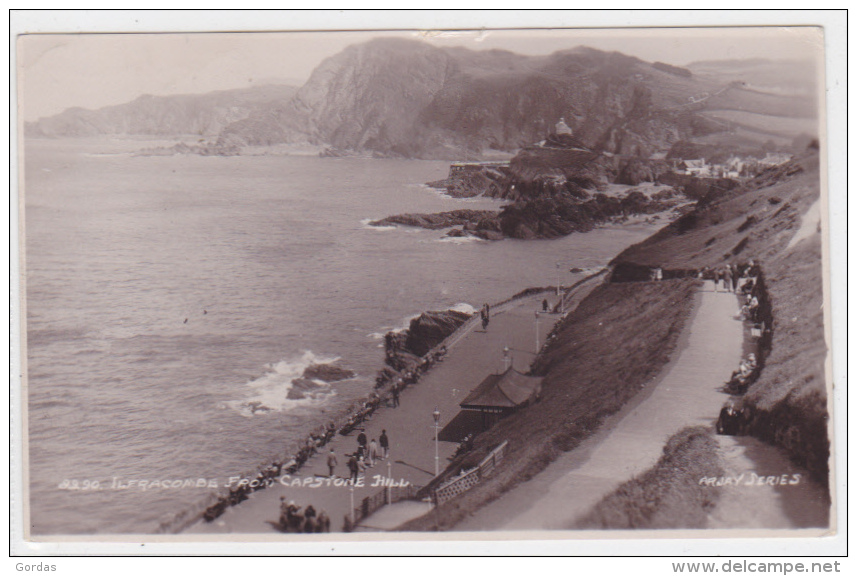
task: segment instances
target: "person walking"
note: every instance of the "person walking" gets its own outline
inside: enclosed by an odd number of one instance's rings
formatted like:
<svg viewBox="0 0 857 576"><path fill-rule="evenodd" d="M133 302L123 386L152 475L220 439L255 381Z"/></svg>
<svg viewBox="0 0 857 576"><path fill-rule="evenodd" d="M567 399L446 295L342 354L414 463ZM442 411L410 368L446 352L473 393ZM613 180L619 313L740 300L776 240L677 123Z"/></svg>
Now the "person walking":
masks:
<svg viewBox="0 0 857 576"><path fill-rule="evenodd" d="M334 479L335 475L335 468L337 464L337 460L334 449L330 447L329 453L327 459L327 464L329 471L329 477Z"/></svg>
<svg viewBox="0 0 857 576"><path fill-rule="evenodd" d="M731 267L728 263L723 273L724 287L727 292L733 292L733 276Z"/></svg>
<svg viewBox="0 0 857 576"><path fill-rule="evenodd" d="M350 481L356 483L358 478L359 468L357 457L356 455L352 454L349 459L347 463L350 473Z"/></svg>
<svg viewBox="0 0 857 576"><path fill-rule="evenodd" d="M361 431L357 437L358 449L358 455L362 456L366 454L367 442L368 440L365 432Z"/></svg>
<svg viewBox="0 0 857 576"><path fill-rule="evenodd" d="M380 435L379 440L382 456L383 459L387 459L389 456L389 441L385 428Z"/></svg>
<svg viewBox="0 0 857 576"><path fill-rule="evenodd" d="M369 446L368 463L369 467L374 467L378 454L378 448L376 440L374 438L370 441Z"/></svg>
<svg viewBox="0 0 857 576"><path fill-rule="evenodd" d="M398 408L399 404L400 384L397 382L392 388L392 392L393 408Z"/></svg>

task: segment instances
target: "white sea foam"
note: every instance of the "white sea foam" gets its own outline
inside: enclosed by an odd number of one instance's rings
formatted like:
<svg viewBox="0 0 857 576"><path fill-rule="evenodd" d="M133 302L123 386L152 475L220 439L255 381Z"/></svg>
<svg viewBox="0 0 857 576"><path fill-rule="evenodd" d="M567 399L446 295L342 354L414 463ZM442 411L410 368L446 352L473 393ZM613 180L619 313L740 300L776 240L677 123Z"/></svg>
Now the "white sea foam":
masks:
<svg viewBox="0 0 857 576"><path fill-rule="evenodd" d="M380 226L376 226L369 224L374 221L381 220L378 218L367 218L360 221L363 228L378 231L383 231L396 230L398 227L394 225Z"/></svg>
<svg viewBox="0 0 857 576"><path fill-rule="evenodd" d="M319 388L304 393L305 398L293 400L286 397L293 386L292 381L302 376L306 368L313 364L329 364L335 362L340 358L316 356L312 351L305 351L300 358L280 361L275 364L268 365L265 374L248 382L246 385L249 389L243 399L227 402L228 406L246 417L273 412L284 412L301 405L314 405L320 403L335 393L330 384L320 380L312 380Z"/></svg>
<svg viewBox="0 0 857 576"><path fill-rule="evenodd" d="M455 311L471 314L475 314L477 310L475 307L467 303L459 303L449 309Z"/></svg>
<svg viewBox="0 0 857 576"><path fill-rule="evenodd" d="M481 238L474 236L467 235L469 236L455 237L445 236L437 240L440 242L457 244L461 244L475 242L484 242L485 240Z"/></svg>

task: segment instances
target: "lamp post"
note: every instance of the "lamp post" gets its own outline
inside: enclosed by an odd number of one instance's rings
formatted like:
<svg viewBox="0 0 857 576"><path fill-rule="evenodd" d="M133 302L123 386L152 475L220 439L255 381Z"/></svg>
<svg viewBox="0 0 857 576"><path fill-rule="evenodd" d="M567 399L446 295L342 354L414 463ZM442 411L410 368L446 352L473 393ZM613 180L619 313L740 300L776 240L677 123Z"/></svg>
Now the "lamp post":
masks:
<svg viewBox="0 0 857 576"><path fill-rule="evenodd" d="M438 438L440 417L440 413L437 406L432 414L434 422L435 436L435 477L439 476L439 461Z"/></svg>
<svg viewBox="0 0 857 576"><path fill-rule="evenodd" d="M387 486L388 490L387 503L392 505L392 478L391 467L392 463L389 458L387 461L387 475L388 479Z"/></svg>
<svg viewBox="0 0 857 576"><path fill-rule="evenodd" d="M510 350L508 346L506 346L503 350L503 373L504 373L509 370L510 362L509 354Z"/></svg>
<svg viewBox="0 0 857 576"><path fill-rule="evenodd" d="M540 346L539 337L539 314L538 309L535 313L535 354L539 353Z"/></svg>
<svg viewBox="0 0 857 576"><path fill-rule="evenodd" d="M352 483L350 487L350 506L351 530L353 531L355 527L355 514L354 509L355 511L354 498L354 484Z"/></svg>
<svg viewBox="0 0 857 576"><path fill-rule="evenodd" d="M556 263L557 283L556 293L558 297L560 294L561 272L560 271L560 263Z"/></svg>

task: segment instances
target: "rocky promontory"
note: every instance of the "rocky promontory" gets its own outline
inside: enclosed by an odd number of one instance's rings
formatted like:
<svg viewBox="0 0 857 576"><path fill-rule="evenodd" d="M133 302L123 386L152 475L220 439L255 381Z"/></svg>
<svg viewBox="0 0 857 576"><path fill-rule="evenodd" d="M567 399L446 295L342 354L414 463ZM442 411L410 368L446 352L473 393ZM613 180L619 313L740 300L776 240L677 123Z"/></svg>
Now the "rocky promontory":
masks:
<svg viewBox="0 0 857 576"><path fill-rule="evenodd" d="M425 312L411 320L408 329L400 332L392 331L387 333L385 337L386 363L395 370L400 371L412 368L418 364L420 359L471 318L471 314L455 310Z"/></svg>
<svg viewBox="0 0 857 576"><path fill-rule="evenodd" d="M497 212L488 210L480 210L463 209L446 212L429 214L405 214L392 216L369 223L373 226L380 226L401 225L419 227L434 230L442 229L496 217Z"/></svg>
<svg viewBox="0 0 857 576"><path fill-rule="evenodd" d="M636 215L652 214L669 210L687 202L684 189L693 188L699 198L701 189L710 190L708 186L693 187L693 180L675 179L677 187L661 189L650 195L636 188L620 192L606 193L609 183L618 181L617 175L623 177L624 181L651 182L670 173L665 162L650 162L640 159L624 161L590 150L581 142L569 134L551 134L543 143L523 149L506 165L478 163L454 163L447 181L431 183L436 186L445 183L448 190L458 187L468 191L460 196L483 195L512 201L498 212L479 210L461 210L432 214L408 214L393 216L370 223L376 226L396 224L421 227L434 230L451 228L446 235L453 237L474 237L488 240L515 239L544 239L560 237L575 232L588 232L603 223ZM717 186L724 189L731 187L731 182Z"/></svg>

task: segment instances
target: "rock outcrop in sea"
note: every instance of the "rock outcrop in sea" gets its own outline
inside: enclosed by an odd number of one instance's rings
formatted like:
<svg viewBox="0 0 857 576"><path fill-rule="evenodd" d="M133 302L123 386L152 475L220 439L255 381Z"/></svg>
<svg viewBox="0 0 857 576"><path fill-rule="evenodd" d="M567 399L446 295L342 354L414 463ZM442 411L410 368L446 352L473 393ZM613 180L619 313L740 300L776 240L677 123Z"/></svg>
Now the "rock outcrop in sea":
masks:
<svg viewBox="0 0 857 576"><path fill-rule="evenodd" d="M420 357L424 356L469 319L473 315L455 310L425 312L411 321L407 330L400 332L390 332L386 334L385 339L386 360L387 364L396 370L401 371L418 365Z"/></svg>

